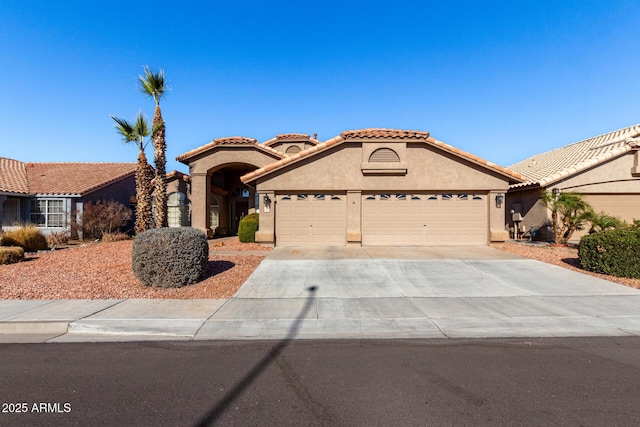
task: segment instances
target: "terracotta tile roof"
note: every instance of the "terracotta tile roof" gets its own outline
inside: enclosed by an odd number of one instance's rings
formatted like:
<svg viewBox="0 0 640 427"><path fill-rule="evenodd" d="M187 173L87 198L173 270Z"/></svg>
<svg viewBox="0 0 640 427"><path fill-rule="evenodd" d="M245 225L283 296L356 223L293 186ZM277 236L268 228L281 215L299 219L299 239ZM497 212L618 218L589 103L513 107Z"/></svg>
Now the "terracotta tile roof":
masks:
<svg viewBox="0 0 640 427"><path fill-rule="evenodd" d="M131 175L135 175L137 163L81 163L25 163L27 178L29 186L29 192L33 194L78 195L83 195Z"/></svg>
<svg viewBox="0 0 640 427"><path fill-rule="evenodd" d="M234 136L232 137L227 137L215 139L209 143L187 152L178 156L176 160L186 164L189 159L197 155L205 152L217 146L226 145L235 146L252 145L257 147L262 150L275 155L280 158L284 157L284 154L276 150L258 143L258 141L252 138Z"/></svg>
<svg viewBox="0 0 640 427"><path fill-rule="evenodd" d="M374 138L378 139L381 138L404 139L428 139L430 134L427 132L411 130L401 130L382 128L370 128L366 129L345 131L341 133L341 136L346 139L369 138Z"/></svg>
<svg viewBox="0 0 640 427"><path fill-rule="evenodd" d="M273 138L263 142L262 144L265 146L270 146L278 142L293 142L302 141L316 145L320 143L320 141L316 139L311 137L307 134L295 133L289 133L287 134L280 134Z"/></svg>
<svg viewBox="0 0 640 427"><path fill-rule="evenodd" d="M258 177L266 174L298 160L315 154L348 140L389 138L392 139L411 139L415 141L422 141L427 144L434 146L468 160L486 167L507 176L510 180L520 182L525 179L522 175L509 169L500 166L464 151L463 151L430 137L428 132L377 128L369 128L371 129L354 130L343 132L340 135L326 141L308 149L285 158L249 173L241 177L242 182L248 182L253 180Z"/></svg>
<svg viewBox="0 0 640 427"><path fill-rule="evenodd" d="M0 192L4 192L24 194L28 194L29 192L26 170L24 163L16 160L0 157Z"/></svg>
<svg viewBox="0 0 640 427"><path fill-rule="evenodd" d="M640 124L632 126L594 137L543 153L535 155L513 165L509 167L527 177L525 182L510 186L513 188L534 185L538 185L544 187L608 160L621 155L639 146L638 140L633 139L640 137Z"/></svg>

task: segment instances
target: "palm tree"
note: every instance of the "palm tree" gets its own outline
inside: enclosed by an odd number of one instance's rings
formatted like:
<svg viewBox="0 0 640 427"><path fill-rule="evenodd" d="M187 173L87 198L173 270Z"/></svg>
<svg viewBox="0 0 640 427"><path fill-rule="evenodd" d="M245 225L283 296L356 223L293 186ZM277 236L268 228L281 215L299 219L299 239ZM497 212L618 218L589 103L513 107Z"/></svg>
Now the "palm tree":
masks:
<svg viewBox="0 0 640 427"><path fill-rule="evenodd" d="M607 214L603 212L598 213L592 212L589 219L591 223L591 227L589 231L590 234L603 231L610 229L620 228L624 226L624 222L618 218Z"/></svg>
<svg viewBox="0 0 640 427"><path fill-rule="evenodd" d="M136 172L136 196L137 200L136 211L135 232L138 234L155 226L153 215L151 182L153 178L153 170L148 163L144 150L147 144L144 139L151 133L145 116L140 111L132 124L124 119L113 116L110 117L116 122L115 126L118 132L122 137L123 142L127 144L134 142L139 149L138 162Z"/></svg>
<svg viewBox="0 0 640 427"><path fill-rule="evenodd" d="M153 98L155 102L155 106L154 115L152 120L154 149L155 179L154 197L155 201L156 227L168 227L167 204L166 155L165 126L162 116L159 101L164 96L165 84L164 72L161 68L158 72L153 72L148 66L144 66L144 75L139 75L140 88L141 92Z"/></svg>
<svg viewBox="0 0 640 427"><path fill-rule="evenodd" d="M547 190L543 190L541 194L541 200L544 206L551 210L552 218L552 225L555 243L564 243L570 239L574 232L583 228L585 222L589 220L592 211L591 207L583 194L574 192L562 192L556 195Z"/></svg>

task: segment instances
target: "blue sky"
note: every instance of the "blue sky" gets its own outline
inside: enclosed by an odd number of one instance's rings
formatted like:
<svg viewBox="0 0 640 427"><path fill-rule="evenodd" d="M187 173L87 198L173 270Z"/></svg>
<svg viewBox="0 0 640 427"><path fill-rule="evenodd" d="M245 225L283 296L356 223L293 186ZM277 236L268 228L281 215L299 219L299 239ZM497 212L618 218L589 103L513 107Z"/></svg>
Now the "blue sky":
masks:
<svg viewBox="0 0 640 427"><path fill-rule="evenodd" d="M534 154L640 122L640 2L636 1L411 1L377 2L373 1L165 2L104 2L3 0L0 5L0 156L27 161L136 161L136 148L121 143L109 115L133 118L139 109L152 117L154 102L137 91L137 77L146 65L164 68L170 89L161 105L167 127L168 169L189 170L174 157L219 137L241 135L264 141L280 133L315 133L324 141L346 130L373 127L427 130L436 138L501 165L509 165Z"/></svg>

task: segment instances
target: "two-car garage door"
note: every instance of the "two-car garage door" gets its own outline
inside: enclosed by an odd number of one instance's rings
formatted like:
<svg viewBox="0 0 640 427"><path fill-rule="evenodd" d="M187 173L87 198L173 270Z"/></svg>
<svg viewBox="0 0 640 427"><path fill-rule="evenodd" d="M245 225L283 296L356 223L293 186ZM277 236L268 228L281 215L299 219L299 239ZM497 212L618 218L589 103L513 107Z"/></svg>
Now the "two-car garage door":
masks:
<svg viewBox="0 0 640 427"><path fill-rule="evenodd" d="M362 195L361 224L362 245L486 245L488 240L488 208L486 195L453 193L421 194L379 193ZM346 196L339 194L291 194L276 196L276 246L344 246L346 242Z"/></svg>

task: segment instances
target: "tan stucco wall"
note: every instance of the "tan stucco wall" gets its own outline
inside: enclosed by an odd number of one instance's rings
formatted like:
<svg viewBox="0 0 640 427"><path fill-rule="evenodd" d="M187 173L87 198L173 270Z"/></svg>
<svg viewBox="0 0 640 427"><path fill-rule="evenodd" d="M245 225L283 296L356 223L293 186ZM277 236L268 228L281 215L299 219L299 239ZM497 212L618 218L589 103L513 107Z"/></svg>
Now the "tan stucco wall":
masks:
<svg viewBox="0 0 640 427"><path fill-rule="evenodd" d="M505 230L504 206L499 209L495 204L495 196L499 193L506 193L508 182L507 178L463 159L424 144L389 141L366 142L346 142L319 154L287 166L257 180L257 189L260 194L268 193L322 192L347 194L347 244L359 244L361 240L361 194L368 192L401 191L405 192L446 191L475 192L481 194L488 194L489 229L487 233L487 240L497 242L507 240L508 234ZM396 171L392 174L371 175L362 172L371 152L380 147L389 147L400 155L400 163L381 165L402 170L406 169L406 173ZM271 216L263 218L261 205L260 233L255 237L262 236L262 232L272 240L274 227L273 206Z"/></svg>
<svg viewBox="0 0 640 427"><path fill-rule="evenodd" d="M211 150L204 154L195 157L189 160L190 174L201 173L208 173L224 165L241 163L253 165L256 169L265 166L282 158L275 154L269 153L250 145L244 146L222 145Z"/></svg>
<svg viewBox="0 0 640 427"><path fill-rule="evenodd" d="M551 186L566 191L572 191L584 193L640 193L640 177L631 175L634 167L634 154L632 152L612 160L585 171Z"/></svg>
<svg viewBox="0 0 640 427"><path fill-rule="evenodd" d="M211 202L210 174L226 165L241 163L251 165L257 169L280 159L277 154L267 152L255 146L249 145L245 146L221 145L188 160L192 182L192 189L190 197L192 213L192 227L203 230L208 236L212 236L214 231L210 229L209 212L209 206ZM228 200L223 196L216 196L220 204L226 205ZM222 208L220 222L227 221L226 215L227 211Z"/></svg>
<svg viewBox="0 0 640 427"><path fill-rule="evenodd" d="M265 177L258 179L258 190L289 191L306 191L310 190L339 191L353 190L372 191L398 190L407 191L429 190L438 191L460 190L469 191L488 191L493 190L506 192L508 185L506 179L470 163L462 161L454 156L420 144L407 144L403 142L391 142L384 145L400 153L406 153L400 159L407 169L406 175L363 175L362 170L363 148L361 143L345 143L312 157L285 167Z"/></svg>

